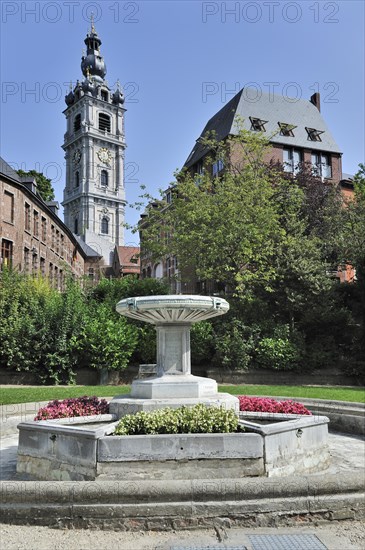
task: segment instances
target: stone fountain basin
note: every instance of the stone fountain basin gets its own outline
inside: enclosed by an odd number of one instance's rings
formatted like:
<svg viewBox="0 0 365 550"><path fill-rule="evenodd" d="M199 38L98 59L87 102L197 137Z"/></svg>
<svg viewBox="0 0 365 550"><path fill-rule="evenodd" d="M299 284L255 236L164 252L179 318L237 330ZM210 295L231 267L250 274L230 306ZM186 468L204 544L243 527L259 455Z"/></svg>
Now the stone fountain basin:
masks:
<svg viewBox="0 0 365 550"><path fill-rule="evenodd" d="M164 324L169 323L180 324L189 324L224 314L229 310L229 305L227 301L222 298L196 295L156 295L158 296L136 297L123 299L117 304L116 308L117 312L128 317L155 324Z"/></svg>
<svg viewBox="0 0 365 550"><path fill-rule="evenodd" d="M111 435L118 421L110 422L113 418L87 421L82 417L60 421L22 422L19 426L19 441L17 467L18 474L26 478L44 480L87 480L104 479L127 480L150 479L224 479L254 476L277 476L320 471L329 466L329 455L327 443L328 417L287 415L264 415L260 413L250 413L248 419L246 415L240 415L240 421L248 431L244 433L222 434L183 434L124 436Z"/></svg>

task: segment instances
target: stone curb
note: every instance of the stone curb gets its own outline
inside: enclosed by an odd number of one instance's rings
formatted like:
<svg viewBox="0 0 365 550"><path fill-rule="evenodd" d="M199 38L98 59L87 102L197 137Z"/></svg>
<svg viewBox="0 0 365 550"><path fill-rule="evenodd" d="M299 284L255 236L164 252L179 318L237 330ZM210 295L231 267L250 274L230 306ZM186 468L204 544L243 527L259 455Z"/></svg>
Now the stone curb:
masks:
<svg viewBox="0 0 365 550"><path fill-rule="evenodd" d="M150 529L167 530L219 525L238 526L288 525L297 522L328 521L342 519L360 519L365 517L365 501L364 488L359 486L359 478L353 473L342 473L329 475L277 478L183 481L148 481L126 482L122 481L64 482L18 482L8 481L0 482L1 501L0 510L0 521L5 523L46 525L54 527L90 527L131 530Z"/></svg>

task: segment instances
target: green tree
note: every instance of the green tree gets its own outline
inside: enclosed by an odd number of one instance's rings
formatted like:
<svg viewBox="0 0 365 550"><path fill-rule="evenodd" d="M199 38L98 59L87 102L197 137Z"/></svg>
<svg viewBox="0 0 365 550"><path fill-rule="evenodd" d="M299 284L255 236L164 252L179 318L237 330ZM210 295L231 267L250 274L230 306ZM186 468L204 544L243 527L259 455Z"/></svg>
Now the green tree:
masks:
<svg viewBox="0 0 365 550"><path fill-rule="evenodd" d="M41 197L45 201L51 201L55 199L55 193L52 184L51 180L42 173L38 172L35 170L31 170L27 172L20 169L17 171L18 175L23 176L30 176L35 178L37 185L37 191Z"/></svg>
<svg viewBox="0 0 365 550"><path fill-rule="evenodd" d="M229 287L236 293L248 296L256 283L269 287L276 276L273 259L277 241L281 239L282 230L280 226L279 213L272 199L275 192L262 159L269 144L264 137L240 129L238 137L232 137L227 144L218 144L209 138L204 143L212 153L205 162L210 165L217 158L221 158L228 167L231 147L241 147L243 156L248 160L242 165L233 166L219 177L213 177L208 169L198 180L186 172L178 174L174 190L173 204L169 207L163 200L155 202L148 210L149 215L142 228L144 249L155 259L172 255L178 257L180 271L193 271L200 280L211 280Z"/></svg>
<svg viewBox="0 0 365 550"><path fill-rule="evenodd" d="M348 201L347 206L343 212L343 223L342 246L343 264L353 266L355 275L353 298L352 303L357 327L356 346L359 357L363 359L365 352L365 168L364 164L359 164L359 170L354 178L354 198Z"/></svg>

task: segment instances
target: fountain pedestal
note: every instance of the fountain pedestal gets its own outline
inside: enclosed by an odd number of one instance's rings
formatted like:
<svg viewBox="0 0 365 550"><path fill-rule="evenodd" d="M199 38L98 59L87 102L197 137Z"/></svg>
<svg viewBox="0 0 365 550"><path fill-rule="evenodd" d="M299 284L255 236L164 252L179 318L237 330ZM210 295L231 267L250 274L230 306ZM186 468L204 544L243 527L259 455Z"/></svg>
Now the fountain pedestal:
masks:
<svg viewBox="0 0 365 550"><path fill-rule="evenodd" d="M110 411L121 416L143 410L149 410L165 407L193 406L198 403L215 406L224 406L239 411L239 403L237 398L228 394L219 394L216 381L209 378L198 377L191 374L190 335L190 329L193 323L226 313L230 306L224 299L201 296L173 295L157 296L130 298L120 301L116 308L119 313L128 317L148 322L156 325L157 341L157 376L146 380L136 380L132 383L131 394L127 396L117 396L110 402Z"/></svg>

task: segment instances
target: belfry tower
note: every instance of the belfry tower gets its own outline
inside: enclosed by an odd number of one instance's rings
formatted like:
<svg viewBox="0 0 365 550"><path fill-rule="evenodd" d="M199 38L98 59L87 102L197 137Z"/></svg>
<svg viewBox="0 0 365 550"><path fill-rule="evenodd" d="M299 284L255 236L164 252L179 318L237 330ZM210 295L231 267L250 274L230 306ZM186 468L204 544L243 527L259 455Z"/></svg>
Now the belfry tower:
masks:
<svg viewBox="0 0 365 550"><path fill-rule="evenodd" d="M64 112L67 122L67 129L65 134L63 147L66 161L66 183L63 200L65 224L88 245L104 257L105 265L111 265L114 247L124 245L124 211L125 207L124 170L124 152L126 146L124 132L124 97L118 83L116 91L111 91L105 78L106 66L100 51L101 41L92 22L85 40L87 50L81 61L81 67L84 78L82 82L77 81L76 86L68 94L65 99L67 107Z"/></svg>

